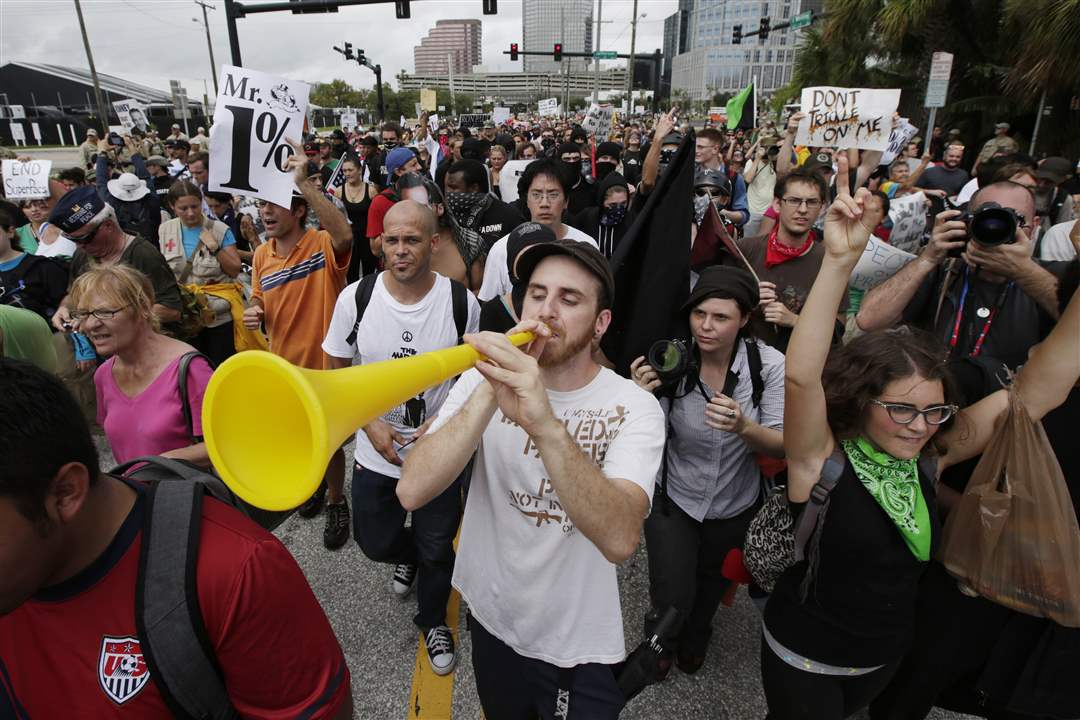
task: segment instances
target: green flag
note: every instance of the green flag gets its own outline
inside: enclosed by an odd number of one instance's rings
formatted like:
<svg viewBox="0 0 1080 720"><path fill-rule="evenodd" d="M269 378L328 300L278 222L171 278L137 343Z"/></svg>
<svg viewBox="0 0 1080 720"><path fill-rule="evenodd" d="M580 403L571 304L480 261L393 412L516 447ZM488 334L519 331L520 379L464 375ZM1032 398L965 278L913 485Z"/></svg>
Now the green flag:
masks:
<svg viewBox="0 0 1080 720"><path fill-rule="evenodd" d="M755 120L752 114L754 105L754 91L752 80L745 89L741 91L729 101L726 106L727 120L727 128L732 129L743 127L744 113L748 100L750 100L750 105L751 115L745 118L748 122L747 127L753 127Z"/></svg>

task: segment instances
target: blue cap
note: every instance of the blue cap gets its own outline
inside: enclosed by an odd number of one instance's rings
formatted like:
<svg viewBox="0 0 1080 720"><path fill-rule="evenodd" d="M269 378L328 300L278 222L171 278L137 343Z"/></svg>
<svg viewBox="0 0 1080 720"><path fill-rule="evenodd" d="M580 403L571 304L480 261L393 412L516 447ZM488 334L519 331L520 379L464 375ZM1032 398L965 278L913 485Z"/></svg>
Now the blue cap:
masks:
<svg viewBox="0 0 1080 720"><path fill-rule="evenodd" d="M105 209L105 203L95 188L91 186L80 186L68 192L60 198L49 217L49 222L55 225L66 235L77 231L86 225L99 213Z"/></svg>
<svg viewBox="0 0 1080 720"><path fill-rule="evenodd" d="M386 167L388 175L393 175L396 170L400 168L416 156L412 150L406 147L396 147L389 152L386 158Z"/></svg>

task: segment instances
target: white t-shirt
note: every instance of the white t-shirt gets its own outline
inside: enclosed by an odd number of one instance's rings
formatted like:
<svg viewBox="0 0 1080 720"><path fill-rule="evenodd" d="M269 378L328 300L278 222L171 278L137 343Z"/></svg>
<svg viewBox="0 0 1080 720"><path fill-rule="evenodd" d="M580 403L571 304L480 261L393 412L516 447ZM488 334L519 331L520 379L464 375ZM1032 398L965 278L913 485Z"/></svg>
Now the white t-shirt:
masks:
<svg viewBox="0 0 1080 720"><path fill-rule="evenodd" d="M501 296L510 291L512 287L507 266L507 248L509 233L495 242L489 252L485 264L484 275L481 288L477 295L480 301L487 301L493 298ZM587 234L571 226L563 224L565 231L564 239L590 243L599 249L596 240Z"/></svg>
<svg viewBox="0 0 1080 720"><path fill-rule="evenodd" d="M47 244L41 240L42 231L47 227L48 223L43 223L39 231L38 238L39 244L34 254L46 257L70 257L74 256L78 246L71 240L61 233L51 244Z"/></svg>
<svg viewBox="0 0 1080 720"><path fill-rule="evenodd" d="M567 668L584 663L617 663L626 657L616 568L574 525L561 506L536 447L525 431L497 410L480 439L461 531L453 582L480 623L519 654ZM607 477L625 479L641 487L651 501L655 476L660 465L665 429L664 414L655 397L604 367L590 383L574 392L547 392L553 410L583 451L597 463ZM484 379L474 368L463 374L448 396L430 432L448 423Z"/></svg>
<svg viewBox="0 0 1080 720"><path fill-rule="evenodd" d="M1077 220L1071 220L1051 226L1046 232L1041 242L1040 258L1044 261L1073 261L1077 256L1076 250L1069 237Z"/></svg>
<svg viewBox="0 0 1080 720"><path fill-rule="evenodd" d="M395 300L385 287L383 273L380 273L365 311L354 344L346 343L356 320L356 291L359 281L350 284L339 294L327 334L322 344L323 350L332 357L350 359L356 364L368 364L380 361L411 356L456 345L458 336L453 316L450 279L437 274L434 286L420 302L412 305L404 305ZM407 439L411 438L417 428L429 417L439 411L452 383L448 381L427 390L385 413L382 418ZM390 463L377 452L361 428L357 431L354 455L356 462L366 469L395 478L400 477L400 467ZM472 293L467 293L468 313L466 332L472 333L478 331L480 307ZM410 444L399 451L402 459L411 448Z"/></svg>

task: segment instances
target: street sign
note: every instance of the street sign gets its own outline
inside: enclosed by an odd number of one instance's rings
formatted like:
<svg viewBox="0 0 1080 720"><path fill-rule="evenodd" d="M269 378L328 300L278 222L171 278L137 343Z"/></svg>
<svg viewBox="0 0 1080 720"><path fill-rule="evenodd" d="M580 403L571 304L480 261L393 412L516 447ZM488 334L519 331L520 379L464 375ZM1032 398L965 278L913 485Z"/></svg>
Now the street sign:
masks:
<svg viewBox="0 0 1080 720"><path fill-rule="evenodd" d="M813 17L813 11L809 10L793 17L790 22L790 29L796 29L808 26L811 24Z"/></svg>
<svg viewBox="0 0 1080 720"><path fill-rule="evenodd" d="M615 51L594 51L592 57L595 59L616 59L619 54Z"/></svg>
<svg viewBox="0 0 1080 720"><path fill-rule="evenodd" d="M934 52L932 58L924 106L928 108L939 108L945 106L953 58L953 54L942 52Z"/></svg>

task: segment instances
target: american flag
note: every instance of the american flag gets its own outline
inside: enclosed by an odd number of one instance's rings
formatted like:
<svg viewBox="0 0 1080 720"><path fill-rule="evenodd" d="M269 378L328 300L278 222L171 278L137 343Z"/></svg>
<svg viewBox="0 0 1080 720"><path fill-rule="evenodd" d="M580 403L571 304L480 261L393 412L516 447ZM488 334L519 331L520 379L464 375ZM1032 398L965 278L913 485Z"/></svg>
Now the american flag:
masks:
<svg viewBox="0 0 1080 720"><path fill-rule="evenodd" d="M342 170L343 161L346 159L347 153L343 153L339 159L331 176L327 181L325 188L326 192L332 192L334 189L342 187L345 183L345 179Z"/></svg>

